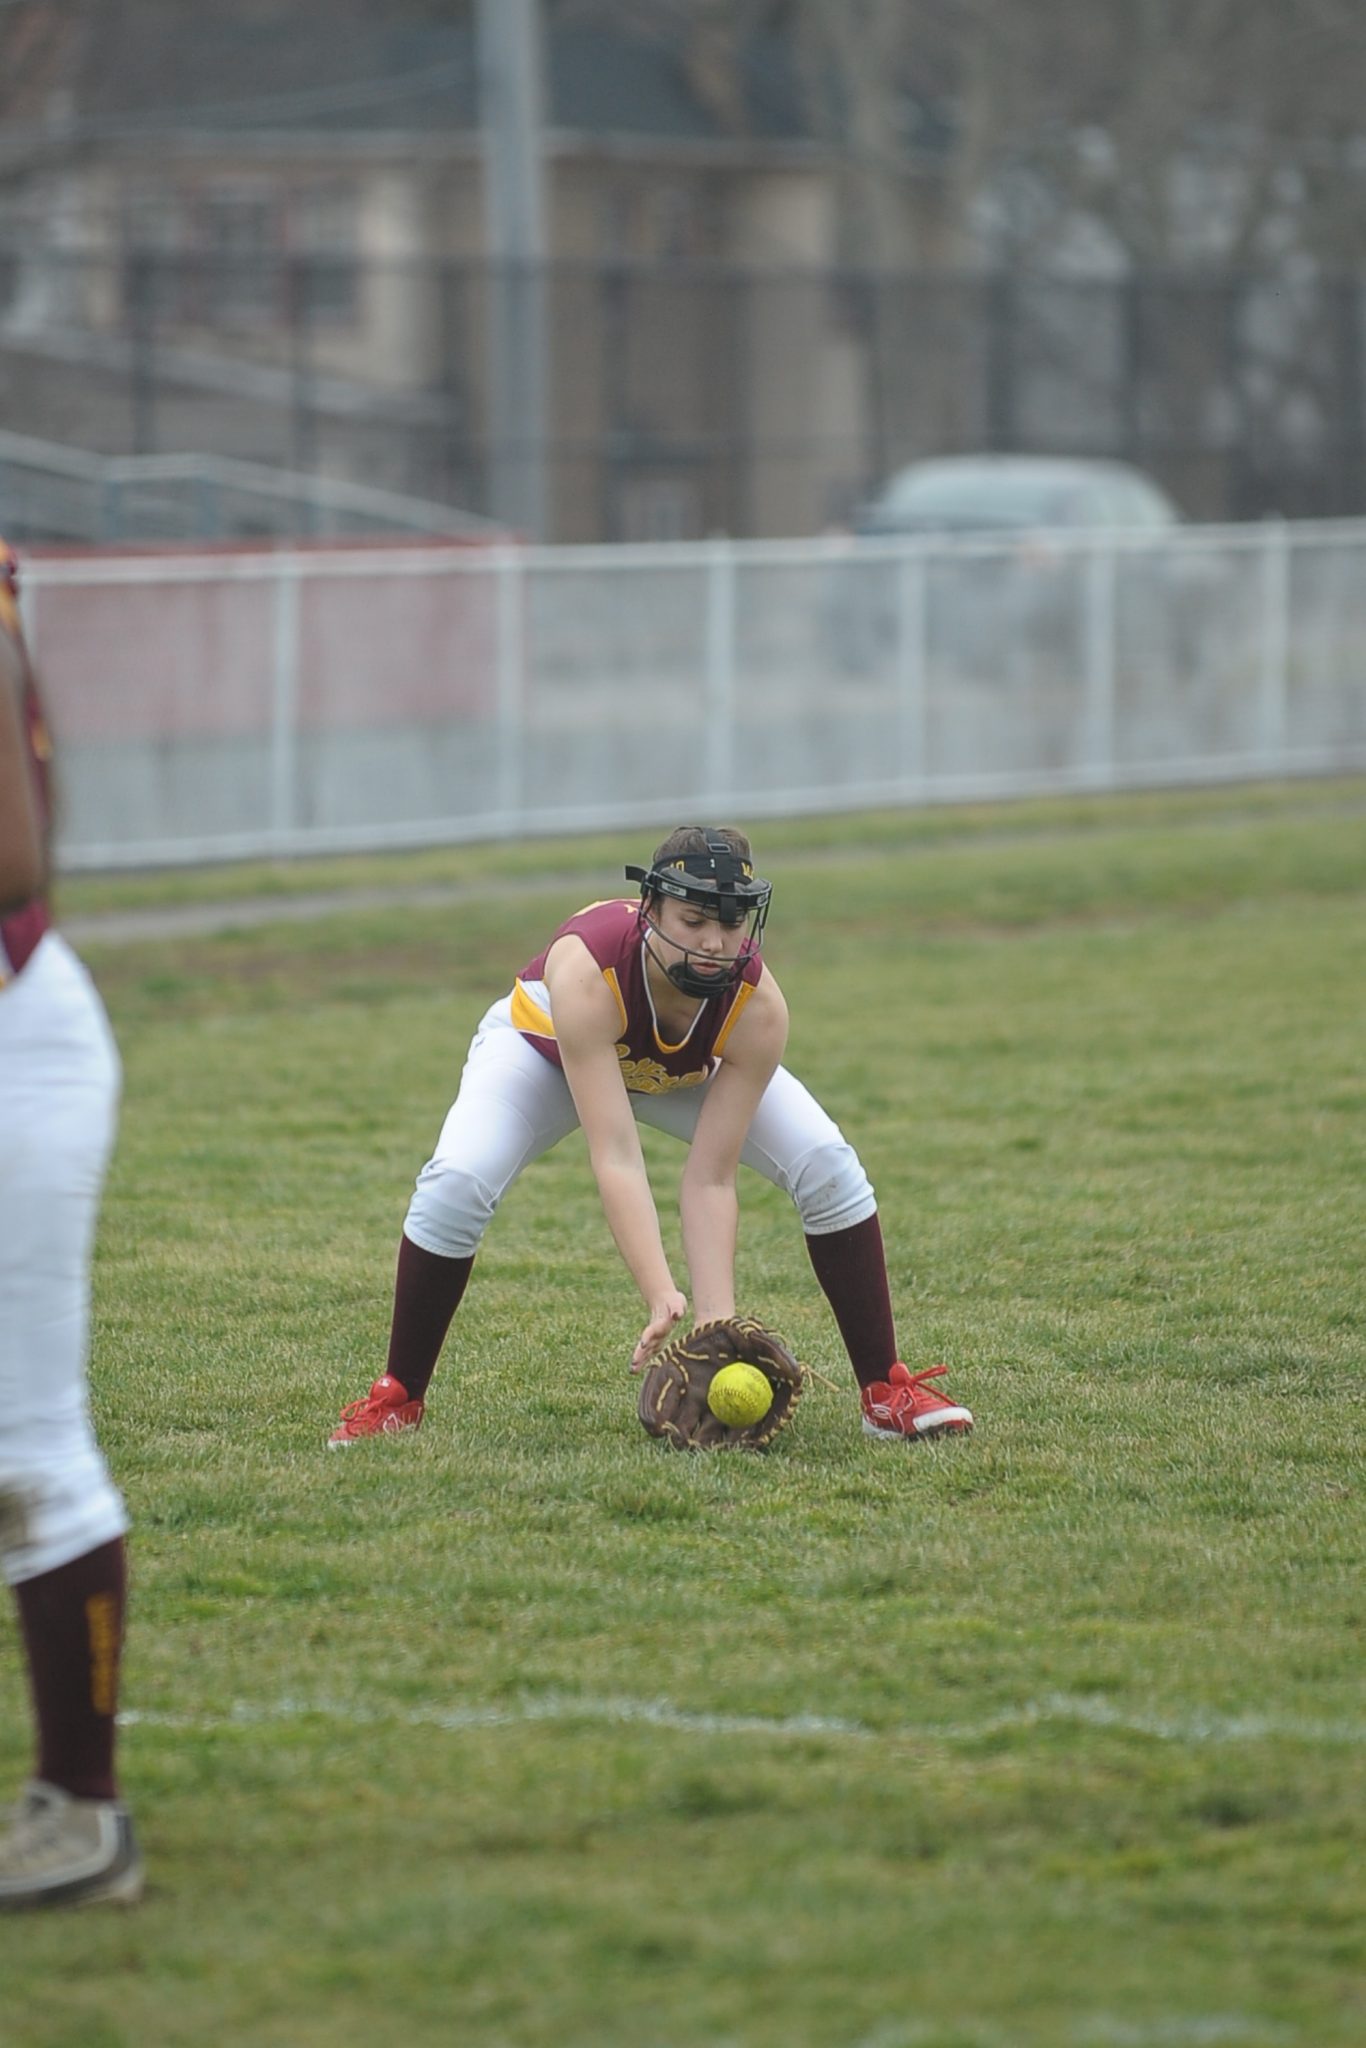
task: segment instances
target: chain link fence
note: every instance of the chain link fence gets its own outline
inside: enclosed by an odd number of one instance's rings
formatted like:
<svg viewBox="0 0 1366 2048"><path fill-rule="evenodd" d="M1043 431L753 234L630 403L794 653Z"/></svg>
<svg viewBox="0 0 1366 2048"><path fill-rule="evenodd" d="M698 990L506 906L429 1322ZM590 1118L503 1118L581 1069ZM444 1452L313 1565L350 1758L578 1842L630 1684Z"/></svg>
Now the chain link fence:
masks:
<svg viewBox="0 0 1366 2048"><path fill-rule="evenodd" d="M548 265L538 289L551 337L544 458L552 540L572 543L816 533L841 520L895 468L928 454L990 450L1116 457L1151 472L1192 520L1366 516L1366 281L1359 277L1137 275L1109 280L1013 274L791 272L684 263L600 261ZM489 516L497 463L519 452L492 443L488 360L498 275L485 263L296 254L273 248L56 250L36 241L0 249L0 373L8 422L29 434L114 455L209 454L331 477Z"/></svg>

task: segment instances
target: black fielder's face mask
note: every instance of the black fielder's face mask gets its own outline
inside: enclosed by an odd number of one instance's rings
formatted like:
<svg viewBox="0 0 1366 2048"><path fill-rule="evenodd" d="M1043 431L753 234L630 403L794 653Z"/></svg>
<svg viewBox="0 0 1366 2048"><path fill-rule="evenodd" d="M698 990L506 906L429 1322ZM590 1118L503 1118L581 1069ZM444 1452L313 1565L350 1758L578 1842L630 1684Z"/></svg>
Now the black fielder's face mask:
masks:
<svg viewBox="0 0 1366 2048"><path fill-rule="evenodd" d="M721 835L707 832L707 851L681 855L650 868L626 867L626 878L641 885L640 919L647 947L672 984L689 997L704 999L733 989L741 978L748 958L760 948L771 896L771 884L753 873L752 865L739 857ZM667 953L651 943L651 935L663 939L650 916L651 903L660 898L688 903L716 917L726 929L749 925L746 942L733 960L720 966L712 955L690 949L672 937L666 940Z"/></svg>

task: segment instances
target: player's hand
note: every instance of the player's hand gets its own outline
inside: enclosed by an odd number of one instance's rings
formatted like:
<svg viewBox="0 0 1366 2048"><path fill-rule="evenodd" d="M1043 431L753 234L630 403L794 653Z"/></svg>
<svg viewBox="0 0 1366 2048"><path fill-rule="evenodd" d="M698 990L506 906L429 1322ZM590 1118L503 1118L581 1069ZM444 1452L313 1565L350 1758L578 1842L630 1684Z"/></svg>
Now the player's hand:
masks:
<svg viewBox="0 0 1366 2048"><path fill-rule="evenodd" d="M677 1290L669 1293L653 1306L651 1317L637 1343L632 1356L630 1371L640 1372L687 1313L687 1298Z"/></svg>

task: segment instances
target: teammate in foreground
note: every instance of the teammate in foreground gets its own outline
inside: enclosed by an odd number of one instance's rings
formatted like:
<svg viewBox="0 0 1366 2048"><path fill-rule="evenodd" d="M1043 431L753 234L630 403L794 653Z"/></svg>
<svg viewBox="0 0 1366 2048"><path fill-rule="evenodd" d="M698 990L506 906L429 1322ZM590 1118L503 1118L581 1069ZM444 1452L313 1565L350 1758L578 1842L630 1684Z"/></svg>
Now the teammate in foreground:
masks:
<svg viewBox="0 0 1366 2048"><path fill-rule="evenodd" d="M99 1196L114 1137L120 1076L118 1059L102 1005L81 964L48 922L48 744L18 622L13 558L0 545L0 1565L15 1594L36 1716L37 1770L0 1836L0 1909L137 1898L143 1869L114 1775L115 1722L124 1613L126 1516L91 1431L86 1395L90 1262Z"/></svg>
<svg viewBox="0 0 1366 2048"><path fill-rule="evenodd" d="M420 1173L401 1237L387 1369L364 1397L345 1408L331 1445L417 1428L439 1353L494 1209L525 1166L581 1124L608 1224L646 1308L631 1367L641 1371L689 1311L665 1254L636 1124L662 1128L688 1145L679 1194L682 1234L697 1323L733 1316L738 1166L746 1163L791 1195L800 1215L811 1263L835 1316L861 1392L864 1430L875 1436L910 1440L970 1430L972 1415L932 1385L943 1366L912 1372L899 1360L875 1195L854 1150L801 1083L780 1064L787 1037L787 1005L759 950L772 887L754 874L748 839L739 831L682 826L660 845L648 870L626 869L640 897L594 904L569 919L481 1021L433 1157Z"/></svg>

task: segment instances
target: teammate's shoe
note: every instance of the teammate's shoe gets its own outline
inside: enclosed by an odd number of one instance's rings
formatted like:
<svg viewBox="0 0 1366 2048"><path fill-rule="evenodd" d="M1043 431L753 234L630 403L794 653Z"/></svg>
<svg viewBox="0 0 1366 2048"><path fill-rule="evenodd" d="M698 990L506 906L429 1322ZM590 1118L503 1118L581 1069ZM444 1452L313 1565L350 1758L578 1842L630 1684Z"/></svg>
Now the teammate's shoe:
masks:
<svg viewBox="0 0 1366 2048"><path fill-rule="evenodd" d="M329 1448L346 1446L364 1438L382 1434L395 1434L418 1429L423 1419L425 1401L409 1399L406 1388L396 1379L386 1373L373 1384L367 1396L343 1408L339 1423L329 1440Z"/></svg>
<svg viewBox="0 0 1366 2048"><path fill-rule="evenodd" d="M938 1389L932 1389L925 1383L947 1372L942 1363L912 1373L903 1363L893 1364L887 1381L874 1383L862 1390L863 1433L878 1437L927 1438L949 1433L966 1434L974 1426L971 1411L946 1399Z"/></svg>
<svg viewBox="0 0 1366 2048"><path fill-rule="evenodd" d="M132 1905L142 1896L143 1868L127 1810L120 1802L83 1800L48 1782L34 1779L25 1787L8 1833L0 1838L0 1910L108 1902Z"/></svg>

